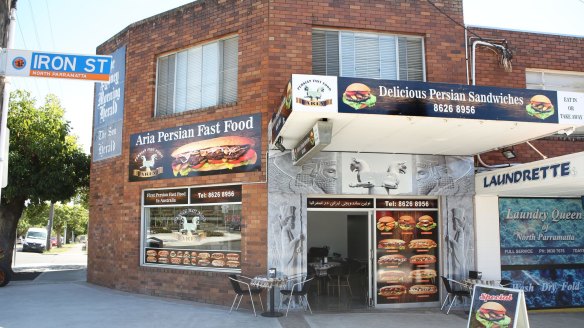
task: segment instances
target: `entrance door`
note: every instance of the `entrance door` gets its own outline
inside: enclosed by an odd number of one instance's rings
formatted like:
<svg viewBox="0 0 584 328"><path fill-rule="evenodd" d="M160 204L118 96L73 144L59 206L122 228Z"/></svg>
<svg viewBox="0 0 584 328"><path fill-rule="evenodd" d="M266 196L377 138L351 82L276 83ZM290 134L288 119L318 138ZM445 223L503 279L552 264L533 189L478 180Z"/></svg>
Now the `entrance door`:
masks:
<svg viewBox="0 0 584 328"><path fill-rule="evenodd" d="M371 277L372 271L372 250L371 231L373 216L373 211L346 211L330 209L324 210L308 211L307 230L308 262L313 263L322 259L317 255L322 248L328 249L328 263L335 265L340 264L347 267L348 272L344 272L340 279L340 287L331 287L339 284L338 276L339 272L338 268L328 269L328 272L318 272L321 276L317 282L318 292L310 302L314 310L341 311L366 308L370 305L372 285Z"/></svg>

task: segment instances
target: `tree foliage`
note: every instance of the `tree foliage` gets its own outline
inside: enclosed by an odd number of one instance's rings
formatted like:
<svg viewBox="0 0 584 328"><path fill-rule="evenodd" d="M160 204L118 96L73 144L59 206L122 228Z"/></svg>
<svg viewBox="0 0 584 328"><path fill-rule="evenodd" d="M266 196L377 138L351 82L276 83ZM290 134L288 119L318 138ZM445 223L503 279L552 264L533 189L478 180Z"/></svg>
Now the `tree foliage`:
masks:
<svg viewBox="0 0 584 328"><path fill-rule="evenodd" d="M8 186L2 190L2 196L0 210L0 249L4 249L6 254L11 254L3 259L2 263L10 267L12 250L16 236L16 229L27 200L32 204L40 204L46 201L57 202L66 201L75 195L77 190L82 187L87 187L89 183L90 158L79 146L75 137L70 135L70 125L64 118L64 111L58 99L53 95L48 95L43 106L37 107L34 100L27 91L18 90L10 94L8 125L11 131L10 140Z"/></svg>
<svg viewBox="0 0 584 328"><path fill-rule="evenodd" d="M66 204L56 203L54 207L54 214L53 229L59 237L63 235L66 226L68 232L73 231L76 235L87 234L87 225L89 216L87 207L82 204ZM30 227L46 227L48 223L50 204L46 202L44 203L31 205L27 206L22 215L18 225L18 233L22 234Z"/></svg>

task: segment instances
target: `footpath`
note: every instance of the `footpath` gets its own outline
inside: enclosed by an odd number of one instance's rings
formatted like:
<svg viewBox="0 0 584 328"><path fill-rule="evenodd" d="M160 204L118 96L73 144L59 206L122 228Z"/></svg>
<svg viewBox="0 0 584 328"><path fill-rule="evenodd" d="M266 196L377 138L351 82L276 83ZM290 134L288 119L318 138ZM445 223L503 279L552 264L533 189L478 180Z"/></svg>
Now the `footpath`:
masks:
<svg viewBox="0 0 584 328"><path fill-rule="evenodd" d="M310 327L319 328L359 327L410 328L445 328L466 327L467 318L462 309L451 311L450 315L445 315L437 309L377 310L343 313L327 313L291 312L288 317L277 318L254 317L252 310L242 309L229 314L229 307L128 293L97 286L86 282L86 269L71 267L78 264L61 265L74 269L64 270L57 265L36 265L36 270L43 270L34 280L13 281L7 286L0 289L0 328L47 327L86 327L90 328L117 327L173 327L214 327L261 328L265 327L302 328ZM550 312L529 312L530 328L571 327L584 327L584 312L580 310L563 310ZM15 271L32 270L32 267L20 266ZM70 252L77 252L81 250L74 249Z"/></svg>

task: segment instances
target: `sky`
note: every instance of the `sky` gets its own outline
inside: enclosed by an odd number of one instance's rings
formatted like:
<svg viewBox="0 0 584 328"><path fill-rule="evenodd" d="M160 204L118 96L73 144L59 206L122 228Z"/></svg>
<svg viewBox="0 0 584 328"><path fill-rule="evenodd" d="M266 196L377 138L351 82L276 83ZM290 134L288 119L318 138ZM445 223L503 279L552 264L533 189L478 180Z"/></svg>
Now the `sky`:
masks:
<svg viewBox="0 0 584 328"><path fill-rule="evenodd" d="M79 54L95 54L96 47L134 22L180 6L193 0L18 0L17 9L17 25L14 48L18 49ZM584 0L463 0L465 24L472 26L490 27L514 30L577 36L584 37ZM66 111L66 119L71 122L72 133L76 135L85 152L89 153L92 140L92 131L94 82L58 79L13 77L11 90L22 89L29 90L39 105L43 104L46 95L52 93L58 97Z"/></svg>

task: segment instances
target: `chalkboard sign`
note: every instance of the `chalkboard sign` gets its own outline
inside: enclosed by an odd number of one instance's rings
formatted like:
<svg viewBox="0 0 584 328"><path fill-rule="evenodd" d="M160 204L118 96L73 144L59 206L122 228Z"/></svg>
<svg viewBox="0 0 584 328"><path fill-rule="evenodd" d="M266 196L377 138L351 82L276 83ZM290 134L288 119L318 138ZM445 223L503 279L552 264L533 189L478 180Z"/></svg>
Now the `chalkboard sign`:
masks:
<svg viewBox="0 0 584 328"><path fill-rule="evenodd" d="M527 309L523 290L504 288L477 284L474 286L471 307L469 313L467 328L530 328L527 314Z"/></svg>

